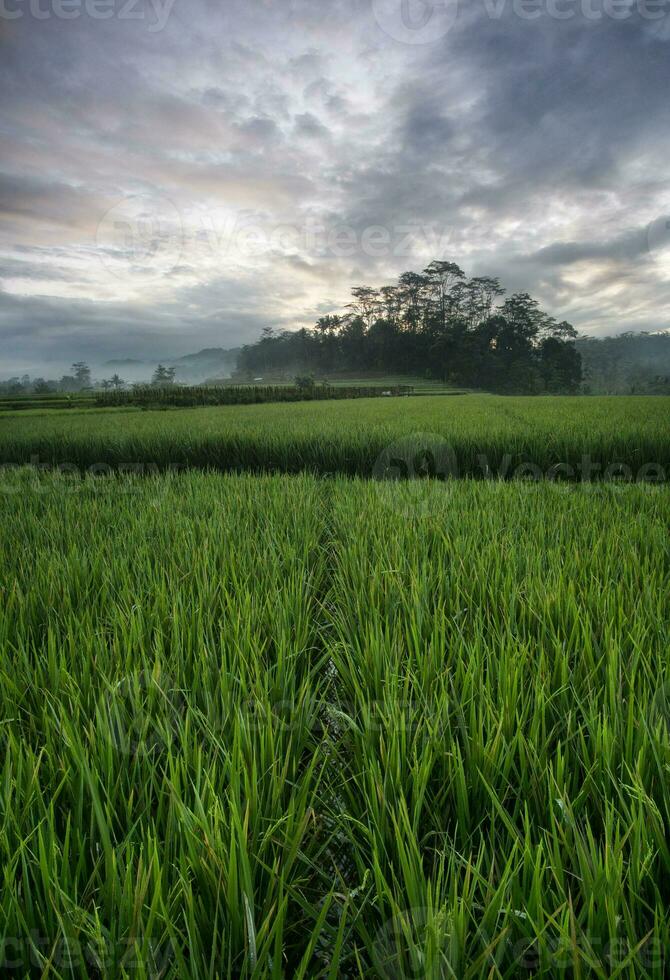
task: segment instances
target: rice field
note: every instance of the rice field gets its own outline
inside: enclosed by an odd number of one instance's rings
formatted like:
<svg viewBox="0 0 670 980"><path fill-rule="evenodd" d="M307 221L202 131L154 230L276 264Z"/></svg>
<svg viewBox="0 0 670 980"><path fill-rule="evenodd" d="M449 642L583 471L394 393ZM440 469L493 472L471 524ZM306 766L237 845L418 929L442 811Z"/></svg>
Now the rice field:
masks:
<svg viewBox="0 0 670 980"><path fill-rule="evenodd" d="M3 487L0 715L3 746L0 798L0 964L3 977L387 978L666 977L670 937L670 625L670 492L666 486L481 480L393 482L332 477L189 472L80 478L23 468ZM296 447L315 425L341 451L361 437L361 405L327 405L261 407L270 430L261 432L254 409L183 413L95 414L2 419L2 457L34 448L87 461L102 446L114 453L163 452L195 428L193 445L220 445L236 425L239 445ZM546 455L608 439L601 456L652 450L667 460L662 400L588 400L578 422L567 400L532 400L534 425L514 399L504 399L481 438L534 448L551 439ZM401 417L375 402L366 418L371 431L413 432L419 408L410 398ZM428 417L454 438L470 439L475 415Z"/></svg>
<svg viewBox="0 0 670 980"><path fill-rule="evenodd" d="M244 385L198 386L179 386L173 385L163 388L152 385L134 386L132 390L102 391L96 393L94 404L100 407L124 407L132 404L151 409L162 407L192 407L312 401L381 397L386 393L382 385L353 386L316 384L305 386L290 384L269 385L248 384ZM397 395L410 394L410 387L387 393Z"/></svg>
<svg viewBox="0 0 670 980"><path fill-rule="evenodd" d="M371 476L387 470L398 456L407 469L439 476L559 476L584 482L594 479L664 480L670 472L670 397L509 397L467 395L370 399L143 411L139 409L43 410L0 413L0 463L50 465L100 472L106 468L146 470L186 467L234 471L335 474Z"/></svg>

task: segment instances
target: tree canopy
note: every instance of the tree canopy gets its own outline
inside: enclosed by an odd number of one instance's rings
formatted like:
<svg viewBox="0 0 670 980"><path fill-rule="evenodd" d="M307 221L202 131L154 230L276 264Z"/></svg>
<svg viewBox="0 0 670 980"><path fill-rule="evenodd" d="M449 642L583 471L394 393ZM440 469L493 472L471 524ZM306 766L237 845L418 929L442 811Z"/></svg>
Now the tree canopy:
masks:
<svg viewBox="0 0 670 980"><path fill-rule="evenodd" d="M502 392L569 392L577 390L582 379L581 358L575 347L576 329L544 312L529 294L521 291L503 299L505 292L498 279L484 276L470 278L453 262L433 261L421 272L403 272L396 284L375 288L361 284L351 288L352 299L344 311L320 317L314 328L277 333L266 328L258 343L242 348L237 371L243 375L286 373L381 372L424 376L456 384Z"/></svg>

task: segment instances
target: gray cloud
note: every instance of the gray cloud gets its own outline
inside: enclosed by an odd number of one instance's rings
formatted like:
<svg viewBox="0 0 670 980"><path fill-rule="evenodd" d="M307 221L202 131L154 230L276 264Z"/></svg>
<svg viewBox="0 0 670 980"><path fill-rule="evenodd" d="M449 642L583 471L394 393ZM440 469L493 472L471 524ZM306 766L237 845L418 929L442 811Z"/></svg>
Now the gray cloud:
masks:
<svg viewBox="0 0 670 980"><path fill-rule="evenodd" d="M582 262L601 261L631 262L640 258L647 259L649 254L649 246L646 229L638 229L613 239L603 241L557 242L539 249L530 259L541 266L566 266Z"/></svg>
<svg viewBox="0 0 670 980"><path fill-rule="evenodd" d="M353 282L382 283L435 257L452 258L473 274L499 275L510 289L527 288L554 312L589 333L667 327L670 242L647 227L670 209L666 167L670 138L668 20L653 24L639 17L555 20L544 11L535 21L519 18L511 4L461 3L455 24L432 44L402 44L382 28L370 2L341 0L335 3L175 0L163 30L153 30L152 5L143 6L144 19L60 18L0 20L0 123L7 138L0 160L0 325L6 373L14 364L55 358L141 356L164 347L166 354L250 340L262 325L301 326L324 310L344 305ZM158 274L153 259L160 251L161 222L120 227L123 249L99 241L99 227L111 207L139 196L177 210L184 231L178 257ZM354 251L339 250L307 233L314 222L336 237L344 228L353 233ZM390 245L384 252L363 245L372 226L387 230ZM252 254L240 230L251 226L264 245Z"/></svg>

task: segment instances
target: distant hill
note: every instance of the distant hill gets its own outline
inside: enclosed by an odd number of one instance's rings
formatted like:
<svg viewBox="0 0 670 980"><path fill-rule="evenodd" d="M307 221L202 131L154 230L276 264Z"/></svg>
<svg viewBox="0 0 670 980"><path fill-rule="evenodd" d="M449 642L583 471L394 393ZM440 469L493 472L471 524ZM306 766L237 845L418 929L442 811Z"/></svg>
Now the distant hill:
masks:
<svg viewBox="0 0 670 980"><path fill-rule="evenodd" d="M214 377L224 378L229 377L236 367L240 349L207 348L194 353L185 355L179 358L166 361L166 365L175 367L177 380L192 381L201 381L207 378Z"/></svg>
<svg viewBox="0 0 670 980"><path fill-rule="evenodd" d="M212 377L222 378L229 377L235 369L240 349L207 348L177 358L163 357L159 356L154 360L128 358L107 360L102 366L105 373L118 373L128 382L149 381L158 363L176 368L176 381L196 383Z"/></svg>

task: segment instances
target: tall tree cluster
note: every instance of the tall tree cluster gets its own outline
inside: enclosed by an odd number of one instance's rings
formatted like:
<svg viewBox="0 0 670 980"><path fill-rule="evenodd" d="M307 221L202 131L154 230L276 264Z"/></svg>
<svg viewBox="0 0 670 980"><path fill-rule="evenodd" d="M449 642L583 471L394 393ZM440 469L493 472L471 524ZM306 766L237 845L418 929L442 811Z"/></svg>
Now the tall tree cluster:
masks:
<svg viewBox="0 0 670 980"><path fill-rule="evenodd" d="M433 261L421 273L403 272L396 284L377 288L357 286L352 289L352 299L343 313L320 317L314 328L276 333L267 328L258 342L242 349L237 372L246 376L311 372L324 376L337 372L379 372L422 376L465 386L503 392L568 392L577 390L581 380L581 358L575 347L576 330L567 322L559 322L543 311L529 293L521 292L507 297L497 277L469 277L453 262Z"/></svg>

